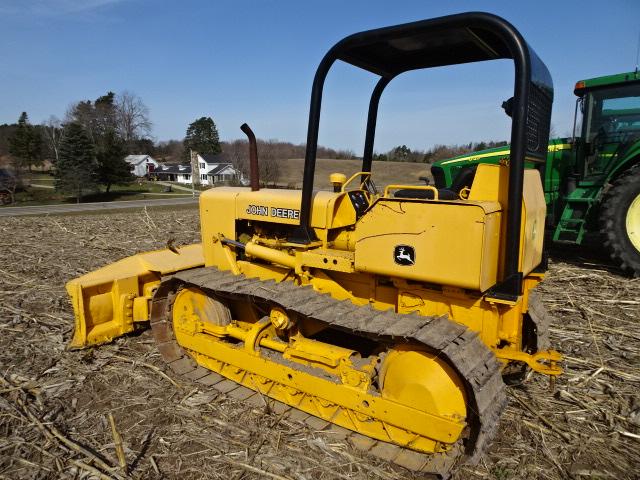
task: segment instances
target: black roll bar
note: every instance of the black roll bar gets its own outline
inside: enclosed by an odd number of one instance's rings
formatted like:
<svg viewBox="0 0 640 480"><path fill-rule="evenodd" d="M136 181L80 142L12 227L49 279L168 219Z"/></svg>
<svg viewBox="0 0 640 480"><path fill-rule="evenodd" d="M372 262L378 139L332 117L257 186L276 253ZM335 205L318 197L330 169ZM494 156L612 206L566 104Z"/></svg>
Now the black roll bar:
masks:
<svg viewBox="0 0 640 480"><path fill-rule="evenodd" d="M371 96L369 104L365 140L363 157L362 170L364 172L371 172L374 143L377 119L378 111L379 101L384 90L393 78L381 77L374 89Z"/></svg>
<svg viewBox="0 0 640 480"><path fill-rule="evenodd" d="M379 100L384 89L395 76L411 70L505 58L514 60L515 73L507 211L504 274L501 282L492 289L491 294L497 297L514 298L522 293L522 274L519 270L519 254L521 227L521 207L525 159L541 163L545 161L549 135L553 88L551 78L547 68L517 30L507 21L495 15L479 12L470 12L356 33L345 38L334 45L323 58L318 67L314 78L311 97L304 169L300 224L289 240L305 244L316 240L310 224L314 177L323 88L327 74L335 61L340 60L381 76L372 93L369 106L362 171L371 171L376 122Z"/></svg>

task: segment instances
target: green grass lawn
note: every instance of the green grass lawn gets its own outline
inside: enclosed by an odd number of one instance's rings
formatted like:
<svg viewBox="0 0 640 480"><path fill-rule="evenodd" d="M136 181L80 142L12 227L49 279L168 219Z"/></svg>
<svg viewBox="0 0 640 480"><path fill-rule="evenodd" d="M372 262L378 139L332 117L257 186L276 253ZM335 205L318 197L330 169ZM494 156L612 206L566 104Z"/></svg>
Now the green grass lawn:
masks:
<svg viewBox="0 0 640 480"><path fill-rule="evenodd" d="M33 173L25 175L25 179L30 183L52 184L55 180L54 176L44 173Z"/></svg>
<svg viewBox="0 0 640 480"><path fill-rule="evenodd" d="M81 199L81 203L119 201L164 198L174 195L178 197L184 197L189 192L175 191L161 195L166 187L148 181L136 182L124 185L112 185L109 193L105 192L105 188L101 186L99 191L87 192ZM16 193L14 206L43 205L65 203L76 203L76 198L51 189L28 187L27 189ZM55 178L46 174L30 174L28 183L53 186Z"/></svg>
<svg viewBox="0 0 640 480"><path fill-rule="evenodd" d="M191 184L188 184L177 182L168 181L164 183L169 183L169 184L186 188L190 189L192 188ZM197 191L203 191L207 190L212 187L208 185L197 185L193 188Z"/></svg>
<svg viewBox="0 0 640 480"><path fill-rule="evenodd" d="M125 192L129 194L138 193L163 193L165 187L157 184L153 182L143 181L141 182L133 182L129 184L123 185L112 185L109 193L123 193ZM104 186L100 188L104 193Z"/></svg>

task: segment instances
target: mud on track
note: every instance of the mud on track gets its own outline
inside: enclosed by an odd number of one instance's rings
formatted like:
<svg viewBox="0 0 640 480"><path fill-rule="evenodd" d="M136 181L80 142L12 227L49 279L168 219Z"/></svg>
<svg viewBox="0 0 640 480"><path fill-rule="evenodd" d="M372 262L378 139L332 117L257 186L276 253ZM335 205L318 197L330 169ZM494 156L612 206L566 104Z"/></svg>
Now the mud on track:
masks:
<svg viewBox="0 0 640 480"><path fill-rule="evenodd" d="M166 370L148 332L93 349L71 352L64 350L72 332L72 312L63 287L67 280L122 257L163 246L170 237L180 244L199 240L197 210L168 210L35 218L0 218L0 478L17 479L136 478L198 479L202 478L247 479L385 479L420 478L399 468L362 456L356 450L304 425L279 417L263 408L255 409L175 377ZM489 479L640 478L640 314L640 281L623 277L596 257L568 261L557 255L541 291L545 305L557 317L551 331L552 343L566 355L565 372L551 394L547 379L533 375L521 385L509 389L510 404L502 420L499 435L482 463L457 472L455 479ZM119 468L118 449L122 453L127 473ZM122 441L114 440L109 414Z"/></svg>

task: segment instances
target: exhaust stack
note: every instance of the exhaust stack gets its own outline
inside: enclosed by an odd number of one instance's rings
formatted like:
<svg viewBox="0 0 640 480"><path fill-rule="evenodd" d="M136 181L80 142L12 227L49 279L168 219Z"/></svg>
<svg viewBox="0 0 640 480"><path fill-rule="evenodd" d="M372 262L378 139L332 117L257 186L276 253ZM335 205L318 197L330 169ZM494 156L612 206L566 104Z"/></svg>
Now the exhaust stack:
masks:
<svg viewBox="0 0 640 480"><path fill-rule="evenodd" d="M259 191L259 170L257 152L257 144L255 136L253 132L246 122L241 125L240 129L247 135L249 143L250 172L250 185L252 191Z"/></svg>

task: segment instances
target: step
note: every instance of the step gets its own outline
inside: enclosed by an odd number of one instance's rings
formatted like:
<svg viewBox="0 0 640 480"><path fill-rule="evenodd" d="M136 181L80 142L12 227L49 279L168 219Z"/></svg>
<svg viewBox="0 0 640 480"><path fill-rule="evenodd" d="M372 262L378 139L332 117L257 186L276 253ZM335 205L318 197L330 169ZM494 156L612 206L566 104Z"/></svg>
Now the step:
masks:
<svg viewBox="0 0 640 480"><path fill-rule="evenodd" d="M584 198L575 197L577 198L565 197L562 199L568 203L588 203L590 204L595 202L595 200L596 199L588 197Z"/></svg>

